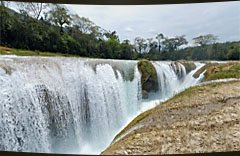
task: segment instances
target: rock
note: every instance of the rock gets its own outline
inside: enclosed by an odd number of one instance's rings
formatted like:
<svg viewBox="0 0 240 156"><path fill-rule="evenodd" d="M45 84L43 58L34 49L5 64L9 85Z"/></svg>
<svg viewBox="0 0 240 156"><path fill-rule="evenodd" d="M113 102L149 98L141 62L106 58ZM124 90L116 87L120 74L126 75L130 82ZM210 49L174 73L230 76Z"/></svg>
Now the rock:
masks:
<svg viewBox="0 0 240 156"><path fill-rule="evenodd" d="M144 90L148 92L153 91L157 91L158 89L158 82L157 73L155 68L151 62L147 60L143 59L145 60L140 60L138 63L138 69L141 75L141 78L142 90Z"/></svg>
<svg viewBox="0 0 240 156"><path fill-rule="evenodd" d="M172 68L180 80L182 78L183 74L183 72L179 66L180 65L176 62L173 62L170 64Z"/></svg>
<svg viewBox="0 0 240 156"><path fill-rule="evenodd" d="M186 72L186 74L187 74L193 70L196 69L196 65L192 62L183 60L178 60L177 62L181 63L185 68Z"/></svg>
<svg viewBox="0 0 240 156"><path fill-rule="evenodd" d="M206 78L213 73L216 73L214 71L216 70L218 65L220 64L217 63L208 63L205 65L197 71L196 70L196 74L195 72L193 76L194 78L198 78L202 72L203 73L206 69L206 72L204 74L205 78Z"/></svg>
<svg viewBox="0 0 240 156"><path fill-rule="evenodd" d="M148 81L144 83L142 87L145 91L150 92L152 90L153 86L152 87L153 83L149 81Z"/></svg>
<svg viewBox="0 0 240 156"><path fill-rule="evenodd" d="M142 97L143 99L147 99L148 97L148 92L146 90L142 90Z"/></svg>
<svg viewBox="0 0 240 156"><path fill-rule="evenodd" d="M178 77L181 75L181 70L177 62L172 62L170 65Z"/></svg>

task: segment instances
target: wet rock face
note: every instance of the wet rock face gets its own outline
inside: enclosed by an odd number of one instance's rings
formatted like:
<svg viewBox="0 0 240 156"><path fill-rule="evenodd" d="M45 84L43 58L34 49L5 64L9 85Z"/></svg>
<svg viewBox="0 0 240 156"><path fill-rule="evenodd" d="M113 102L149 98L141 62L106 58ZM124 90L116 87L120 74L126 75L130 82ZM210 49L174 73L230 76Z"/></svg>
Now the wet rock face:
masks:
<svg viewBox="0 0 240 156"><path fill-rule="evenodd" d="M148 97L148 92L146 90L142 90L142 97L143 99L147 99Z"/></svg>
<svg viewBox="0 0 240 156"><path fill-rule="evenodd" d="M202 73L206 70L212 70L210 69L215 68L213 67L219 64L216 63L208 63L201 68L195 73L194 73L193 77L196 78L198 78L200 75Z"/></svg>
<svg viewBox="0 0 240 156"><path fill-rule="evenodd" d="M157 73L155 68L151 62L147 60L142 60L138 62L138 69L141 74L141 79L143 98L147 98L148 97L147 94L148 93L151 91L157 91L158 89L158 82Z"/></svg>
<svg viewBox="0 0 240 156"><path fill-rule="evenodd" d="M172 68L178 77L180 79L181 79L183 75L183 70L182 72L181 68L177 62L173 62L170 64Z"/></svg>
<svg viewBox="0 0 240 156"><path fill-rule="evenodd" d="M185 68L186 70L186 74L187 74L193 70L196 69L196 65L192 62L182 60L178 60L180 61L176 61L182 64Z"/></svg>

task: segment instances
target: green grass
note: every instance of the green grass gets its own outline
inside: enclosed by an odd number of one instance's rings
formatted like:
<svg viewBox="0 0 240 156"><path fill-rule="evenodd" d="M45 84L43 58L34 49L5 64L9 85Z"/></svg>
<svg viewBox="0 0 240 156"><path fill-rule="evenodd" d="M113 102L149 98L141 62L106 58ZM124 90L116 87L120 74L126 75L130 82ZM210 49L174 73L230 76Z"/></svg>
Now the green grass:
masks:
<svg viewBox="0 0 240 156"><path fill-rule="evenodd" d="M218 85L215 83L214 83L209 86L213 88L214 88Z"/></svg>
<svg viewBox="0 0 240 156"><path fill-rule="evenodd" d="M57 56L72 57L81 57L77 55L67 54L60 53L46 52L34 51L28 50L24 50L16 49L8 48L0 47L0 55L10 55L25 56L52 56L50 57Z"/></svg>
<svg viewBox="0 0 240 156"><path fill-rule="evenodd" d="M227 63L220 64L214 63L209 63L204 66L197 71L197 72L192 76L196 78L205 70L206 70L205 74L204 72L205 80L213 80L229 78L240 78L240 62L229 62Z"/></svg>
<svg viewBox="0 0 240 156"><path fill-rule="evenodd" d="M228 78L240 78L240 63L238 62L230 62L232 63L222 64L218 66L209 73L206 76L206 80L212 80Z"/></svg>

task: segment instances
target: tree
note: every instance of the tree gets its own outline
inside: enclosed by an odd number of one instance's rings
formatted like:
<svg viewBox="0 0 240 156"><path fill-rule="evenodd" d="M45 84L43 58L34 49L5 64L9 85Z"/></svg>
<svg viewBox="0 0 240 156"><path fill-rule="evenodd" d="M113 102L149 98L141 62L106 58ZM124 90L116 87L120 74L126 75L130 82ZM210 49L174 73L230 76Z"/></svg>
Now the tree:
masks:
<svg viewBox="0 0 240 156"><path fill-rule="evenodd" d="M80 17L79 15L75 14L73 15L72 16L72 21L73 25L77 27L82 33L87 34L91 33L91 29L94 25L95 26L94 22L90 21L89 19L84 17Z"/></svg>
<svg viewBox="0 0 240 156"><path fill-rule="evenodd" d="M208 35L203 35L193 38L194 42L196 45L205 46L209 44L211 44L215 43L218 39L218 37L213 35L214 34L206 34Z"/></svg>
<svg viewBox="0 0 240 156"><path fill-rule="evenodd" d="M64 24L69 25L70 25L71 21L71 17L68 13L68 10L66 8L62 7L59 5L55 5L54 9L50 11L49 12L50 18L49 16L49 21L56 25L56 26L60 26L60 31L63 32L63 26Z"/></svg>
<svg viewBox="0 0 240 156"><path fill-rule="evenodd" d="M133 48L133 46L131 45L129 40L124 40L121 44L121 59L133 59L134 55Z"/></svg>
<svg viewBox="0 0 240 156"><path fill-rule="evenodd" d="M45 8L46 9L48 6L48 4L38 3L26 2L28 3L23 2L18 2L18 4L17 2L18 6L20 12L25 12L27 15L32 17L38 20L41 16L41 14Z"/></svg>
<svg viewBox="0 0 240 156"><path fill-rule="evenodd" d="M187 40L185 39L185 35L181 35L183 36L177 36L173 38L167 39L169 38L165 38L165 39L162 43L164 47L164 50L169 51L173 51L177 50L180 46L188 44Z"/></svg>
<svg viewBox="0 0 240 156"><path fill-rule="evenodd" d="M164 38L164 35L161 33L157 35L156 38L158 41L158 49L160 53L161 50L161 43Z"/></svg>
<svg viewBox="0 0 240 156"><path fill-rule="evenodd" d="M146 45L146 40L145 39L140 37L136 37L134 40L135 48L139 51L137 52L142 53L142 50L145 49L147 44Z"/></svg>
<svg viewBox="0 0 240 156"><path fill-rule="evenodd" d="M104 34L107 39L111 39L116 40L119 42L119 38L116 31L111 31L113 32L105 32Z"/></svg>
<svg viewBox="0 0 240 156"><path fill-rule="evenodd" d="M179 49L177 48L183 45L187 45L188 43L189 42L185 39L185 35L181 35L183 36L177 36L175 37L177 41L176 43L176 47L174 48Z"/></svg>

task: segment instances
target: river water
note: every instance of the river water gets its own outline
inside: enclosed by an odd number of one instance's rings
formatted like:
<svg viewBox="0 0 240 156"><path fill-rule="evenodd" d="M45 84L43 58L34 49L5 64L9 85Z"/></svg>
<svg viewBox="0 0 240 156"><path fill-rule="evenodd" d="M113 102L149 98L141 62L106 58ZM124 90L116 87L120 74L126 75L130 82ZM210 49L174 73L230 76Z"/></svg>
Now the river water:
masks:
<svg viewBox="0 0 240 156"><path fill-rule="evenodd" d="M98 154L106 148L111 142L117 133L138 114L168 99L177 93L200 82L202 76L195 80L192 75L205 64L195 62L196 69L187 74L185 68L182 64L177 63L180 72L176 72L176 65L172 65L171 62L164 61L152 62L157 71L159 88L158 92L150 93L148 99L142 99L141 86L141 78L137 68L137 61L95 59L56 57L34 57L0 56L0 151L16 151L50 153L93 154Z"/></svg>

